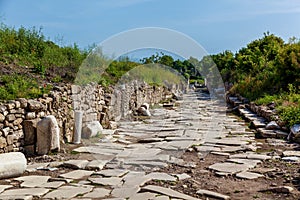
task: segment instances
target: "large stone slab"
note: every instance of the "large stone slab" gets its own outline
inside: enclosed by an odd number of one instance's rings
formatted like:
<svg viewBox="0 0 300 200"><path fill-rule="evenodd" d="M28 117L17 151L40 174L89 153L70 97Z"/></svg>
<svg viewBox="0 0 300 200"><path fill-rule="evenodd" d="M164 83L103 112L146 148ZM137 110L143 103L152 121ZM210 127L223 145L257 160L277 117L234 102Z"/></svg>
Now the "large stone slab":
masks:
<svg viewBox="0 0 300 200"><path fill-rule="evenodd" d="M0 192L1 194L4 190L14 187L11 185L0 185Z"/></svg>
<svg viewBox="0 0 300 200"><path fill-rule="evenodd" d="M13 189L7 190L0 194L0 198L1 200L3 196L4 197L10 196L12 198L14 196L31 196L35 197L40 198L49 191L49 189L41 188L22 188L20 189Z"/></svg>
<svg viewBox="0 0 300 200"><path fill-rule="evenodd" d="M157 193L169 196L169 197L182 199L187 200L198 200L200 199L196 198L190 196L173 190L169 188L159 187L161 186L150 185L148 185L142 188L143 191L148 191Z"/></svg>
<svg viewBox="0 0 300 200"><path fill-rule="evenodd" d="M133 186L129 187L117 187L112 190L111 195L114 197L123 198L127 198L125 199L129 198L129 199L138 193L140 189L140 187L136 186Z"/></svg>
<svg viewBox="0 0 300 200"><path fill-rule="evenodd" d="M91 161L86 165L85 169L90 170L99 170L103 169L103 167L110 161L108 160L93 160Z"/></svg>
<svg viewBox="0 0 300 200"><path fill-rule="evenodd" d="M10 152L12 153L8 153L0 154L0 179L7 178L16 177L21 175L25 172L27 165L27 161L23 153L17 152Z"/></svg>
<svg viewBox="0 0 300 200"><path fill-rule="evenodd" d="M64 174L62 174L59 176L65 178L70 179L81 179L85 177L89 176L93 174L93 171L83 170L75 170Z"/></svg>
<svg viewBox="0 0 300 200"><path fill-rule="evenodd" d="M58 189L51 192L45 195L43 198L48 199L71 199L79 195L83 195L91 191L92 191L93 187L91 186L83 185L81 186L77 186L79 187L73 186L63 186Z"/></svg>
<svg viewBox="0 0 300 200"><path fill-rule="evenodd" d="M177 178L168 174L164 173L157 172L153 172L151 173L146 175L146 177L152 180L170 181L177 181Z"/></svg>
<svg viewBox="0 0 300 200"><path fill-rule="evenodd" d="M225 162L226 163L216 163L210 166L209 165L209 169L211 169L220 172L234 174L240 172L245 171L249 169L250 169L249 165L245 164L241 164Z"/></svg>
<svg viewBox="0 0 300 200"><path fill-rule="evenodd" d="M264 177L264 175L256 173L251 172L247 172L243 171L245 172L241 172L237 174L236 173L236 177L244 179L253 180L251 179L256 179L262 177Z"/></svg>
<svg viewBox="0 0 300 200"><path fill-rule="evenodd" d="M106 169L95 173L95 174L100 175L107 177L121 177L128 173L129 171L130 170L118 169Z"/></svg>
<svg viewBox="0 0 300 200"><path fill-rule="evenodd" d="M122 178L114 177L110 177L108 178L89 178L88 180L92 182L94 184L96 184L106 186L118 186L122 185Z"/></svg>
<svg viewBox="0 0 300 200"><path fill-rule="evenodd" d="M18 181L23 181L20 186L23 187L30 187L28 188L40 187L44 184L47 183L49 178L52 178L49 176L44 176L33 175L29 176L25 176L17 178L14 179Z"/></svg>
<svg viewBox="0 0 300 200"><path fill-rule="evenodd" d="M84 195L83 198L102 198L106 197L110 195L111 190L110 190L103 188L93 188L95 189L91 192Z"/></svg>
<svg viewBox="0 0 300 200"><path fill-rule="evenodd" d="M234 158L247 159L262 160L267 160L271 159L271 156L266 155L262 154L257 154L252 152L250 153L243 153L231 155L229 158Z"/></svg>
<svg viewBox="0 0 300 200"><path fill-rule="evenodd" d="M151 200L156 199L154 198L158 195L155 193L145 192L143 193L139 193L132 195L134 196L129 197L129 200L144 200L148 199L146 200L151 199ZM169 197L167 197L167 200L169 200Z"/></svg>

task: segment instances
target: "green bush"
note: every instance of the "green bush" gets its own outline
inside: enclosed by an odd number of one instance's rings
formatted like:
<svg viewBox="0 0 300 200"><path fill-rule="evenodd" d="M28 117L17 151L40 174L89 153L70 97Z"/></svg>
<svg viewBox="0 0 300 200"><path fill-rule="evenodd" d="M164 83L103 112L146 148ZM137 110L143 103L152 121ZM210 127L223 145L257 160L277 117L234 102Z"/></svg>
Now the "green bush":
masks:
<svg viewBox="0 0 300 200"><path fill-rule="evenodd" d="M285 122L288 127L290 127L296 124L299 124L300 122L300 106L294 105L290 105L288 106L283 106L279 108L280 112L280 118Z"/></svg>
<svg viewBox="0 0 300 200"><path fill-rule="evenodd" d="M18 98L35 98L39 97L44 94L49 92L51 90L51 86L47 85L40 87L36 81L27 77L20 75L5 75L0 77L1 82L0 91L0 99L7 100L12 100Z"/></svg>

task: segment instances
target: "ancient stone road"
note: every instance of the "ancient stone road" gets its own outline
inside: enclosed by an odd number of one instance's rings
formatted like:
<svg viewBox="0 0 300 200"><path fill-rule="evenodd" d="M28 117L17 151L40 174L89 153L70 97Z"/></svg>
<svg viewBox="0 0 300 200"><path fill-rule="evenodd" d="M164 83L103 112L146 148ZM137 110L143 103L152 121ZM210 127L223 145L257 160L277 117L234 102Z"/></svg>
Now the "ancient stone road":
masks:
<svg viewBox="0 0 300 200"><path fill-rule="evenodd" d="M122 121L117 131L106 130L102 133L106 136L99 141L94 139L87 145L73 150L76 152L89 155L89 159L83 160L70 160L63 162L41 163L32 163L28 165L27 171L32 172L39 170L54 170L59 174L59 178L47 176L24 176L9 180L6 185L0 185L0 199L30 199L34 198L53 199L121 199L140 200L153 199L157 200L172 199L179 199L192 200L196 198L177 192L171 189L152 185L144 185L151 180L158 180L175 182L178 180L191 178L186 174L170 174L155 172L159 169L167 166L171 163L179 165L193 167L194 163L185 163L181 157L184 152L192 147L199 152L200 157L204 157L209 153L228 156L227 162L213 164L209 168L219 175L226 175L231 174L244 179L255 179L264 175L250 171L258 164L273 157L262 154L255 153L258 144L254 141L254 133L247 131L245 125L231 116L226 116L225 108L211 101L207 95L191 92L183 96L183 100L176 102L174 107L159 107L151 110L153 116L148 119L137 121ZM200 189L197 193L229 200L228 196ZM14 187L16 181L21 183L20 188ZM66 172L63 167L73 169Z"/></svg>

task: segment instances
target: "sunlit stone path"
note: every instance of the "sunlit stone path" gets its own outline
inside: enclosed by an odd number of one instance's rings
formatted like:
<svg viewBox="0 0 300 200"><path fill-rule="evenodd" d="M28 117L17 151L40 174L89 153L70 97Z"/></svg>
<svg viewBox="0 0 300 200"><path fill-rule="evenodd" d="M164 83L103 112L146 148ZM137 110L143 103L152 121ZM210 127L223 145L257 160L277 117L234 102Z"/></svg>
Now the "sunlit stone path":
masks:
<svg viewBox="0 0 300 200"><path fill-rule="evenodd" d="M80 160L70 160L62 162L37 163L28 165L27 171L33 173L41 169L54 170L56 177L31 175L9 180L8 184L0 186L0 199L30 199L34 198L53 199L134 199L140 200L149 199L161 200L168 199L180 199L191 200L197 198L166 188L147 184L150 180L169 181L174 182L191 177L186 174L173 174L161 173L156 171L171 164L188 167L195 167L195 163L185 162L182 158L183 153L192 148L198 152L200 159L210 153L229 156L226 162L213 164L208 168L220 175L235 175L242 178L252 179L264 176L248 171L261 162L272 157L255 153L257 147L254 138L254 133L247 131L245 125L231 116L226 116L226 110L225 106L210 99L208 94L191 91L173 104L163 106L157 106L151 109L152 117L134 120L122 120L117 130L104 130L104 138L86 141L84 146L74 149L74 153L80 153ZM207 194L223 199L230 199L228 196L199 189L199 194ZM16 182L21 182L20 188L14 187Z"/></svg>

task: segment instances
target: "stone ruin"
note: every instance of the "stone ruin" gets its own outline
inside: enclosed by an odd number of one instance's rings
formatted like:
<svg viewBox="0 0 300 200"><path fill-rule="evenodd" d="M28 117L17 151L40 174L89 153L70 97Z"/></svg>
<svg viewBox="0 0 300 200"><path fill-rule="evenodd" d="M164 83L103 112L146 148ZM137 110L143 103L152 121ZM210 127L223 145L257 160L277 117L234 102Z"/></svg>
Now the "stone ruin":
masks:
<svg viewBox="0 0 300 200"><path fill-rule="evenodd" d="M143 82L136 81L128 84L109 88L104 88L100 85L91 83L85 86L80 86L67 84L63 87L55 86L49 94L37 99L26 99L22 98L10 101L0 103L0 153L15 152L24 152L26 155L45 154L51 151L60 149L59 143L80 142L82 129L83 130L82 137L89 137L96 134L93 129L101 130L101 128L108 128L112 129L116 128L116 122L122 118L130 116L132 110L136 110L144 103L151 105L172 97L172 92L179 89L176 85L168 88L161 86L151 86ZM76 131L80 131L80 138L76 135ZM41 137L46 138L44 142L41 142ZM50 137L49 132L55 135Z"/></svg>

